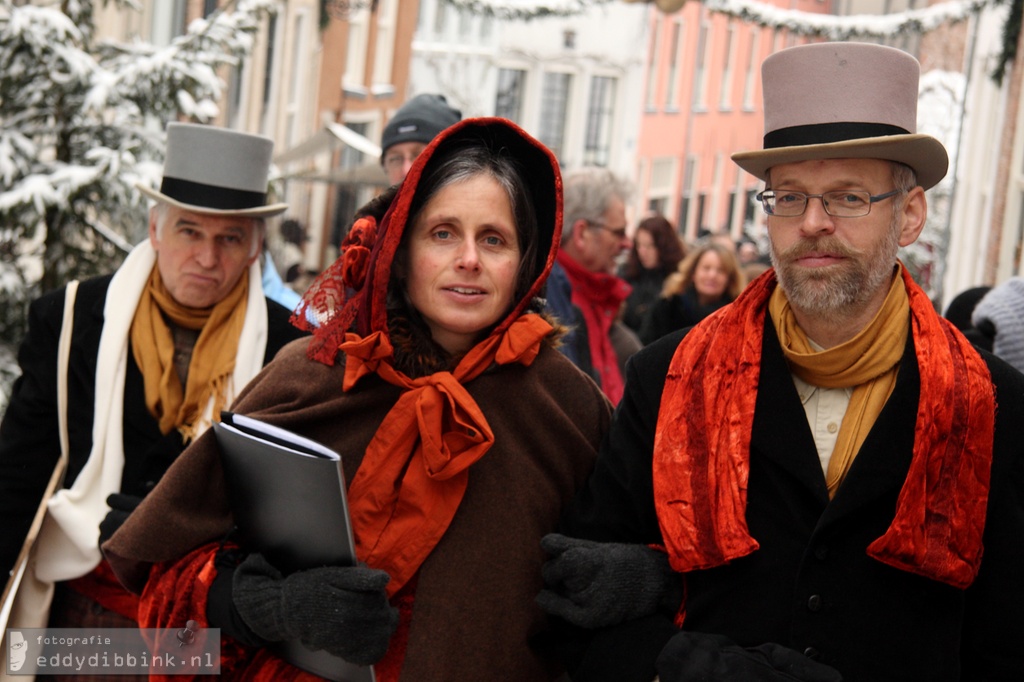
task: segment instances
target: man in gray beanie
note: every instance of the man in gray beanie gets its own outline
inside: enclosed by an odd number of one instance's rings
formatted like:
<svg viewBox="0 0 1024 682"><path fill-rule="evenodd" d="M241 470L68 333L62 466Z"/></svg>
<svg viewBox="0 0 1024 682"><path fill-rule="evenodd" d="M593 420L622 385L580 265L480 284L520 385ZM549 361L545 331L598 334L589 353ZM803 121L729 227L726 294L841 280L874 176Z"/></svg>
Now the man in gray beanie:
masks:
<svg viewBox="0 0 1024 682"><path fill-rule="evenodd" d="M462 119L461 111L450 106L442 94L419 94L409 100L399 108L384 128L381 147L382 151L381 162L390 183L396 184L402 181L416 158L438 133Z"/></svg>

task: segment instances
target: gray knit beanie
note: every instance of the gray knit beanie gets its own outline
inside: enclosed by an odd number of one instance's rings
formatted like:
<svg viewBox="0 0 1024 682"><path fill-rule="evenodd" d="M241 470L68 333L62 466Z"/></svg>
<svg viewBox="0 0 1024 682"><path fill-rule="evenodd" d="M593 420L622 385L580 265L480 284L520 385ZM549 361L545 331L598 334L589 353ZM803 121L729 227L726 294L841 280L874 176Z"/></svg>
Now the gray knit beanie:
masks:
<svg viewBox="0 0 1024 682"><path fill-rule="evenodd" d="M995 287L979 301L972 314L972 322L976 327L986 319L995 327L995 336L993 344L993 353L1024 373L1024 278L1014 277Z"/></svg>
<svg viewBox="0 0 1024 682"><path fill-rule="evenodd" d="M405 142L420 142L426 144L432 141L435 136L445 129L461 120L461 111L450 106L443 95L435 94L420 94L407 101L403 106L399 108L384 128L381 145L383 157L391 146Z"/></svg>

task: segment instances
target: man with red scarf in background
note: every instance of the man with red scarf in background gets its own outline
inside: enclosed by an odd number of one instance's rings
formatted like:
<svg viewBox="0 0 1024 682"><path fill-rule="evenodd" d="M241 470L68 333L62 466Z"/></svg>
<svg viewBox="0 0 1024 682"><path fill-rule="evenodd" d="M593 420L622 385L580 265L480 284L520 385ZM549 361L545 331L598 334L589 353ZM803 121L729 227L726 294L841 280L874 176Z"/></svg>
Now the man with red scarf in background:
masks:
<svg viewBox="0 0 1024 682"><path fill-rule="evenodd" d="M552 270L547 289L547 309L571 329L563 341L562 352L580 368L594 379L614 405L622 398L625 361L643 346L635 333L619 321L620 308L632 289L630 285L615 275L619 256L632 245L627 233L626 205L630 192L627 183L607 169L587 166L563 178L564 195L563 235L556 263Z"/></svg>
<svg viewBox="0 0 1024 682"><path fill-rule="evenodd" d="M1024 443L1019 436L1024 413L1024 376L993 355L977 349L940 315L896 255L920 236L928 215L925 192L945 177L949 157L939 140L916 132L919 63L895 48L863 43L817 43L786 49L767 58L762 69L765 119L764 149L734 154L736 163L761 180L773 268L754 280L734 302L691 328L663 337L629 360L626 389L590 480L563 518L560 532L541 541L551 557L542 570L548 587L538 598L544 608L568 621L562 640L552 641L580 680L691 682L698 680L757 682L950 682L1024 679Z"/></svg>

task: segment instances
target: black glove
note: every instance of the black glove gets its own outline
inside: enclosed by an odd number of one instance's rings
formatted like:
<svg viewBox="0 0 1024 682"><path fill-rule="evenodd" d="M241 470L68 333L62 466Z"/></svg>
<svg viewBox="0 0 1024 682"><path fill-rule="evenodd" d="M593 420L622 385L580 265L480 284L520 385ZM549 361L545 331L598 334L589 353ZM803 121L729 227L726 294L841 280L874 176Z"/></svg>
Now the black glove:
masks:
<svg viewBox="0 0 1024 682"><path fill-rule="evenodd" d="M106 501L111 508L99 526L99 538L98 543L101 547L123 524L130 514L141 502L143 498L136 496L117 493L110 494Z"/></svg>
<svg viewBox="0 0 1024 682"><path fill-rule="evenodd" d="M557 534L548 534L542 538L541 547L552 556L541 568L546 587L535 599L542 609L575 625L586 628L605 627L665 610L674 614L682 600L682 583L679 575L671 569L666 554L641 544L604 543L571 538Z"/></svg>
<svg viewBox="0 0 1024 682"><path fill-rule="evenodd" d="M752 648L743 648L725 636L684 631L672 637L659 655L656 666L660 682L703 682L707 680L753 682L842 682L842 676L834 668L815 661L794 650L772 643L763 644Z"/></svg>
<svg viewBox="0 0 1024 682"><path fill-rule="evenodd" d="M385 587L391 578L386 572L362 566L348 567L322 567L293 573L286 578L260 554L253 553L235 569L232 586L233 599L240 616L256 635L270 642L297 639L310 650L325 650L358 665L371 665L384 657L399 620L398 610L389 605Z"/></svg>

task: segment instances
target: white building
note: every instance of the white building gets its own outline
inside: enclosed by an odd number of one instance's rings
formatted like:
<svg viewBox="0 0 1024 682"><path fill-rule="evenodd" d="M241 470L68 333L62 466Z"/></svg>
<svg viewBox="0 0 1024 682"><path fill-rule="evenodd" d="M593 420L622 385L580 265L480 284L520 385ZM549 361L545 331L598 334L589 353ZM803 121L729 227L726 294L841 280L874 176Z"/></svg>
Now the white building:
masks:
<svg viewBox="0 0 1024 682"><path fill-rule="evenodd" d="M465 116L495 115L510 118L553 150L565 172L586 165L602 165L629 178L633 178L641 105L648 5L613 2L588 8L584 13L568 17L549 17L524 20L472 14L460 6L441 0L421 0L410 73L410 96L423 92L439 92Z"/></svg>

